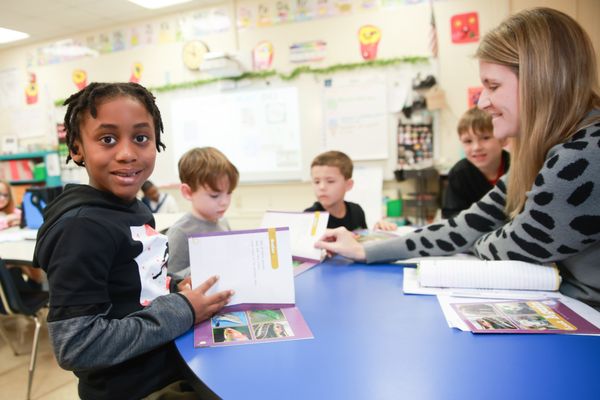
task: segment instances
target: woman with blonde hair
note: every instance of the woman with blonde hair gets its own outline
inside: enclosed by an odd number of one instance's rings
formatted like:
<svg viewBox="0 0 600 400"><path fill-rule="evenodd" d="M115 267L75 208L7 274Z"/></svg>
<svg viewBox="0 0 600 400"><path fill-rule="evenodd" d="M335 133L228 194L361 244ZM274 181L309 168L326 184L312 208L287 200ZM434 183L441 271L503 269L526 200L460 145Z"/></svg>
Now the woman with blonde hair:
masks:
<svg viewBox="0 0 600 400"><path fill-rule="evenodd" d="M600 309L600 269L596 266L600 254L600 101L595 53L589 37L576 21L562 12L547 8L536 8L523 11L509 17L483 38L476 53L483 89L478 106L492 115L494 136L500 138L513 137L512 163L510 172L499 180L493 189L479 201L453 218L438 224L429 225L401 238L369 244L362 246L344 229L329 230L316 246L352 259L379 262L421 256L436 256L471 251L481 259L518 260L536 263L558 263L563 279L560 291Z"/></svg>

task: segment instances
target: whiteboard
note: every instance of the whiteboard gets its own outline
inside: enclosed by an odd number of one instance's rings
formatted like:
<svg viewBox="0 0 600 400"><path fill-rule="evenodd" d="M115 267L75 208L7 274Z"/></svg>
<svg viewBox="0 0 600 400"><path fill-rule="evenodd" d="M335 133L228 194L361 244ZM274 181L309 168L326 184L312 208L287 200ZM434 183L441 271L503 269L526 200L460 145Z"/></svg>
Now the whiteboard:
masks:
<svg viewBox="0 0 600 400"><path fill-rule="evenodd" d="M388 158L388 134L387 90L385 82L345 83L335 85L336 80L331 80L332 84L325 86L323 91L324 135L325 148L329 150L338 150L347 154L352 160L371 160Z"/></svg>
<svg viewBox="0 0 600 400"><path fill-rule="evenodd" d="M430 65L397 65L375 71L368 70L334 73L324 76L302 75L292 81L286 81L276 78L265 80L241 81L232 86L218 83L157 94L157 104L162 113L165 130L162 140L166 145L166 151L161 151L157 156L156 166L150 179L160 186L179 184L177 163L182 154L191 147L212 146L219 148L239 169L241 183L310 181L310 166L313 158L321 152L332 149L344 151L355 161L355 165L382 166L385 179L393 179L393 171L396 167L396 142L397 114L404 103L413 78L417 72L430 73ZM327 121L334 118L343 122L345 138L336 142L327 127ZM338 107L334 110L328 100L337 101Z"/></svg>
<svg viewBox="0 0 600 400"><path fill-rule="evenodd" d="M175 161L179 159L188 149L195 147L211 146L220 149L241 172L240 181L283 180L299 179L302 173L298 95L297 87L279 87L266 89L254 89L175 98L171 102L171 132Z"/></svg>

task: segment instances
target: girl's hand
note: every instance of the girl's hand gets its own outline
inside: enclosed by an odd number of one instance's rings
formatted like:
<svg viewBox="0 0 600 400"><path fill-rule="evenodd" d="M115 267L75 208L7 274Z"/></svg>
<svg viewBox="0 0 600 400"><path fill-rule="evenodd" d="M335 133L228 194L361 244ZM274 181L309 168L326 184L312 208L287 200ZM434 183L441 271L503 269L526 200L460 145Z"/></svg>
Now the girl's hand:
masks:
<svg viewBox="0 0 600 400"><path fill-rule="evenodd" d="M211 295L206 295L206 292L217 282L218 278L216 275L203 282L198 288L191 290L184 290L180 293L189 300L194 310L195 318L195 324L199 323L211 317L224 307L235 293L231 290L222 291Z"/></svg>
<svg viewBox="0 0 600 400"><path fill-rule="evenodd" d="M6 218L8 226L11 227L20 225L21 217L16 215L10 215Z"/></svg>
<svg viewBox="0 0 600 400"><path fill-rule="evenodd" d="M338 254L356 261L364 261L366 257L364 248L356 239L354 234L343 227L340 227L335 229L328 229L324 235L315 244L315 248L325 249L330 254Z"/></svg>

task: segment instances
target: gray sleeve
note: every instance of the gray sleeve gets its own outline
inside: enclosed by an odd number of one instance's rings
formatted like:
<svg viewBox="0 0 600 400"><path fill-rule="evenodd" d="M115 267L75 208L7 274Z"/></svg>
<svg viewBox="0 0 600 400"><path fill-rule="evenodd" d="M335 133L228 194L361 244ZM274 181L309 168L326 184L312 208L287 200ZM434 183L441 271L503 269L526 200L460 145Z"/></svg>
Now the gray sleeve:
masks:
<svg viewBox="0 0 600 400"><path fill-rule="evenodd" d="M492 232L502 226L507 220L504 210L506 191L505 181L508 177L504 176L488 194L455 217L433 224L418 229L413 233L389 240L372 242L365 245L366 259L368 263L407 259L412 257L443 256L470 251L476 242L485 234Z"/></svg>
<svg viewBox="0 0 600 400"><path fill-rule="evenodd" d="M478 202L457 216L442 223L425 226L409 236L365 246L367 262L385 261L423 256L449 255L470 250L482 259L499 260L517 260L536 263L560 262L596 244L600 239L600 165L597 159L600 131L596 125L576 133L570 141L558 145L551 149L531 188L527 193L523 210L510 221L504 213L506 190L505 181L510 178L510 172L502 178L493 189Z"/></svg>
<svg viewBox="0 0 600 400"><path fill-rule="evenodd" d="M167 232L169 249L168 272L171 273L176 274L189 267L190 263L189 258L189 253L188 238L184 231L176 226L174 226Z"/></svg>
<svg viewBox="0 0 600 400"><path fill-rule="evenodd" d="M598 242L600 237L600 163L597 159L600 129L596 128L596 138L591 134L589 140L574 140L557 146L551 150L531 189L526 194L526 200L523 210L513 219L491 234L484 235L477 240L474 249L478 257L486 259L511 259L537 263L559 262L583 251ZM593 131L593 126L587 131Z"/></svg>
<svg viewBox="0 0 600 400"><path fill-rule="evenodd" d="M173 340L191 327L194 321L194 316L191 306L183 296L176 294L171 294L164 296L157 297L149 306L122 319L105 319L106 314L100 315L78 317L48 323L50 337L58 363L63 368L69 370L80 370L94 368L102 368L117 364L137 356Z"/></svg>

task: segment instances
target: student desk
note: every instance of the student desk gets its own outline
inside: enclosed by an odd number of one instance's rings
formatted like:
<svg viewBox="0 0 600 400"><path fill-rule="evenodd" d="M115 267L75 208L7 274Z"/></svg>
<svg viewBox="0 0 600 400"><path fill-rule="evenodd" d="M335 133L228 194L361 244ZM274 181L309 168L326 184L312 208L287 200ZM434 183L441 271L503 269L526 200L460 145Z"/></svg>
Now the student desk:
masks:
<svg viewBox="0 0 600 400"><path fill-rule="evenodd" d="M0 232L0 258L11 260L32 261L35 248L36 241L27 239L15 241L3 241L3 237L21 229L17 227L13 227ZM162 214L154 214L156 230L160 232L164 232L180 218L185 214L183 213L166 213Z"/></svg>
<svg viewBox="0 0 600 400"><path fill-rule="evenodd" d="M539 334L523 335L475 334L449 329L435 296L402 295L402 268L397 265L348 264L340 259L333 259L296 277L296 303L314 334L315 339L194 350L192 329L175 341L182 357L192 371L207 386L224 399L256 398L261 399L428 399L437 400L467 398L504 399L596 399L600 390L598 362L600 358L600 337Z"/></svg>

